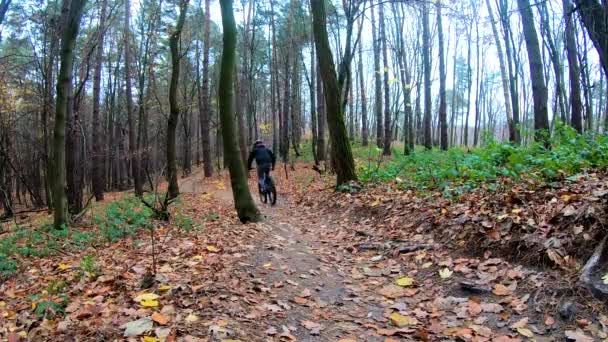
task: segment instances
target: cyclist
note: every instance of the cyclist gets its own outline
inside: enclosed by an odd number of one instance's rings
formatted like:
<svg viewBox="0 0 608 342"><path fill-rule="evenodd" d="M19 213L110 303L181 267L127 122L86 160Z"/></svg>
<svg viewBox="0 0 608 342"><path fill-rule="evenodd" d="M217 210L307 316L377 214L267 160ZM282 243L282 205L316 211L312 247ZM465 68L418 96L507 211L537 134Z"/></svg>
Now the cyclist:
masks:
<svg viewBox="0 0 608 342"><path fill-rule="evenodd" d="M248 162L248 169L251 170L252 168L251 166L254 159L255 159L257 168L258 182L262 188L266 185L261 182L265 179L269 179L271 170L274 170L276 159L274 153L268 148L264 144L263 140L256 140L253 146L253 148L249 155Z"/></svg>

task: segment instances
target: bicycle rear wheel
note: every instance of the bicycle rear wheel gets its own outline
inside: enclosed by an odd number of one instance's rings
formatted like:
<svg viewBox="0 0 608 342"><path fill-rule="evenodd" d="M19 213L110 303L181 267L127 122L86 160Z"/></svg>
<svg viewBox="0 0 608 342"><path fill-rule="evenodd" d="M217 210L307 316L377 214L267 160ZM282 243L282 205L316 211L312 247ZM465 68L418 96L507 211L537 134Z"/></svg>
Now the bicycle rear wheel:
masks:
<svg viewBox="0 0 608 342"><path fill-rule="evenodd" d="M267 187L267 191L266 192L268 196L268 201L269 201L271 205L275 205L277 200L277 195L276 188L274 182L274 181L271 176L269 179L269 183Z"/></svg>
<svg viewBox="0 0 608 342"><path fill-rule="evenodd" d="M267 198L267 191L266 191L259 185L258 184L259 190L260 201L263 203L267 203L268 199Z"/></svg>
<svg viewBox="0 0 608 342"><path fill-rule="evenodd" d="M273 184L273 186L268 190L270 191L267 192L269 199L271 205L275 205L277 200L277 196L276 189Z"/></svg>

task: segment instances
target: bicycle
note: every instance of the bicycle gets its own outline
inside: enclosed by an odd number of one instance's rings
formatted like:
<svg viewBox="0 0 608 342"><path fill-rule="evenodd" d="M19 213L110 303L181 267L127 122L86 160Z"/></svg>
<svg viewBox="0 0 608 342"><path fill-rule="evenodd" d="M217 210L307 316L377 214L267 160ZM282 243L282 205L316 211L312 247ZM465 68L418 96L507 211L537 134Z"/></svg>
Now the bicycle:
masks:
<svg viewBox="0 0 608 342"><path fill-rule="evenodd" d="M258 185L259 190L260 198L263 203L269 203L274 206L276 204L277 196L276 188L274 182L273 178L269 175L264 174L261 180Z"/></svg>

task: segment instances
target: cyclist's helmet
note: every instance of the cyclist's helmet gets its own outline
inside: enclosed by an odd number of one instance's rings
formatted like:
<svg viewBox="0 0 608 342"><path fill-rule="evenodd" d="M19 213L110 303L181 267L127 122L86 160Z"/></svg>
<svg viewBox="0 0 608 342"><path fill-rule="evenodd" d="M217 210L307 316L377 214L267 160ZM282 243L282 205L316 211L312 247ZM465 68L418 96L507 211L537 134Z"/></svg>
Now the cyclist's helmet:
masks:
<svg viewBox="0 0 608 342"><path fill-rule="evenodd" d="M254 146L257 146L262 145L265 143L261 140L259 139L255 141Z"/></svg>

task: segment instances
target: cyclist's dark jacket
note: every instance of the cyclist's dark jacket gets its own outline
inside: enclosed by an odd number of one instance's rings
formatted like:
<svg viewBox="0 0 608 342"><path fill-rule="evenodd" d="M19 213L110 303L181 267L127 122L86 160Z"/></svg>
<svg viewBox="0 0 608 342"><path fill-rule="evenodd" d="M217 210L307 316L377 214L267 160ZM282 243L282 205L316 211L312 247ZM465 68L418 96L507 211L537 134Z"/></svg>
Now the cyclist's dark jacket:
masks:
<svg viewBox="0 0 608 342"><path fill-rule="evenodd" d="M276 160L274 153L270 149L266 148L264 144L257 144L250 153L248 160L248 168L251 168L252 163L254 158L258 167L264 165L270 165L274 168Z"/></svg>

